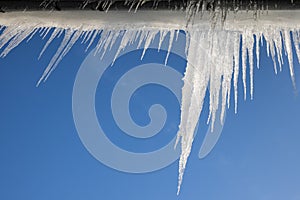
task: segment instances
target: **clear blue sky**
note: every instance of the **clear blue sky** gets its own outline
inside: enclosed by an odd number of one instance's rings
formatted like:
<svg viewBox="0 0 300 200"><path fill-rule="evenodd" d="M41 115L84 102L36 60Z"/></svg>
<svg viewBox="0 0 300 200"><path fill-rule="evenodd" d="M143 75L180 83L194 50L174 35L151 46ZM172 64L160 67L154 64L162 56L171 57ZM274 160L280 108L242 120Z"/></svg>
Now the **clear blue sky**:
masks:
<svg viewBox="0 0 300 200"><path fill-rule="evenodd" d="M123 199L138 200L167 200L171 199L194 200L198 199L213 200L283 200L300 200L300 170L300 99L299 94L300 82L299 63L295 62L297 89L293 89L287 65L283 66L283 72L275 76L271 59L267 57L265 47L261 50L261 69L255 69L255 89L253 101L248 100L244 102L243 98L239 98L238 114L234 114L233 106L228 110L225 125L220 140L209 156L200 161L197 155L207 128L204 124L204 118L200 125L201 129L195 140L185 174L181 194L176 196L178 168L177 162L161 170L145 174L132 174L116 171L102 164L90 155L80 141L73 121L72 110L72 90L77 71L87 54L84 50L86 46L78 43L63 60L47 82L35 88L35 85L55 51L60 40L58 39L51 45L40 61L36 59L45 42L36 36L28 43L23 42L5 58L0 58L0 199L11 200L22 199L26 200L55 199L90 200L102 199L117 200ZM101 103L96 104L98 118L107 120L106 129L116 130L109 137L113 142L126 149L138 152L144 152L160 147L176 135L176 127L179 122L179 107L173 95L160 86L146 87L137 92L132 109L134 119L141 124L148 124L143 110L156 101L165 104L172 113L166 124L169 128L169 134L162 134L147 140L135 139L122 135L109 121L112 113L99 112L108 107ZM122 56L124 69L110 72L103 84L108 84L119 76L122 71L134 67L136 63L131 60L140 53ZM163 63L164 52L158 53L150 51L146 54L144 62L151 60ZM169 64L183 73L185 62L171 55ZM101 93L97 91L97 99L102 98ZM243 95L241 86L239 96ZM108 95L103 94L103 99ZM207 112L207 101L205 111Z"/></svg>

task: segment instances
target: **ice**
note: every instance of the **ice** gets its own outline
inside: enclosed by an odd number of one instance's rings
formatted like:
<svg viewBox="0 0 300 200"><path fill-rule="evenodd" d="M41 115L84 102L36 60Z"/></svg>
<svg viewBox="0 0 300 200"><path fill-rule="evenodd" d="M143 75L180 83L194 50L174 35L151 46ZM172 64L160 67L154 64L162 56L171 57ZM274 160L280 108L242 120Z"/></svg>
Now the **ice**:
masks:
<svg viewBox="0 0 300 200"><path fill-rule="evenodd" d="M166 64L174 41L176 41L180 30L185 31L186 41L185 51L187 56L187 65L183 80L184 84L182 90L181 114L176 143L181 146L181 155L179 161L178 192L179 194L188 158L192 150L195 129L202 111L205 95L209 90L209 113L207 121L212 123L212 130L215 121L219 120L223 124L225 110L230 106L231 96L233 87L235 113L238 107L238 83L241 76L245 100L250 87L250 99L254 97L254 62L260 69L260 55L261 45L267 45L267 52L273 61L275 73L282 70L284 58L283 52L286 55L292 81L295 87L294 60L292 51L295 51L299 61L300 56L300 22L300 12L296 10L290 11L273 11L263 12L263 8L250 12L237 11L225 13L221 10L211 13L204 11L204 3L201 8L199 1L198 4L190 4L186 12L182 11L139 11L135 13L118 11L105 13L89 11L57 12L22 12L0 13L0 28L2 32L0 39L1 57L4 57L23 41L29 41L34 35L39 34L43 40L51 32L42 50L39 57L43 55L50 43L58 37L63 36L62 41L38 82L38 84L47 79L76 42L80 42L85 45L87 50L96 43L96 52L102 52L101 58L114 44L119 46L114 55L115 60L128 44L138 43L137 48L141 47L145 48L140 59L147 53L147 49L155 37L159 37L158 51L163 42L168 42L168 52L165 59ZM132 3L132 9L136 9L143 2ZM216 111L221 107L221 114L220 119L216 117ZM109 8L109 0L104 7ZM242 63L238 62L241 57ZM247 79L249 71L249 82Z"/></svg>
<svg viewBox="0 0 300 200"><path fill-rule="evenodd" d="M181 120L179 128L177 141L180 140L182 152L179 163L179 176L178 193L179 193L187 160L189 156L194 138L194 132L198 122L199 117L201 113L206 92L209 89L210 94L209 99L210 103L209 110L208 123L210 120L212 124L211 128L214 129L213 125L216 119L216 112L220 106L219 103L220 95L222 100L222 105L221 119L219 119L223 123L226 104L227 103L229 107L229 102L232 77L234 70L233 54L235 45L231 41L239 41L240 34L224 30L209 30L205 31L201 30L189 30L190 44L187 57L187 67L184 79L184 85L182 91Z"/></svg>
<svg viewBox="0 0 300 200"><path fill-rule="evenodd" d="M283 30L283 36L284 34L283 40L285 41L283 41L285 45L285 51L287 55L288 59L289 67L290 71L290 75L293 83L294 88L296 88L295 77L294 73L293 62L292 47L290 30L285 30L287 29ZM295 47L297 45L296 43Z"/></svg>
<svg viewBox="0 0 300 200"><path fill-rule="evenodd" d="M239 68L239 61L240 43L240 36L237 32L236 35L235 40L233 40L234 44L233 56L234 64L234 90L235 108L235 113L237 113L238 97L238 86Z"/></svg>
<svg viewBox="0 0 300 200"><path fill-rule="evenodd" d="M296 30L292 32L294 44L295 49L298 60L300 60L300 50L299 43L300 45L299 31Z"/></svg>
<svg viewBox="0 0 300 200"><path fill-rule="evenodd" d="M60 45L57 51L46 68L40 79L37 84L38 85L42 82L40 81L46 80L54 69L55 69L58 64L57 60L58 61L60 61L62 59L65 47L66 49L69 42L72 37L73 33L73 31L68 29L68 30L65 31L65 34L63 40Z"/></svg>

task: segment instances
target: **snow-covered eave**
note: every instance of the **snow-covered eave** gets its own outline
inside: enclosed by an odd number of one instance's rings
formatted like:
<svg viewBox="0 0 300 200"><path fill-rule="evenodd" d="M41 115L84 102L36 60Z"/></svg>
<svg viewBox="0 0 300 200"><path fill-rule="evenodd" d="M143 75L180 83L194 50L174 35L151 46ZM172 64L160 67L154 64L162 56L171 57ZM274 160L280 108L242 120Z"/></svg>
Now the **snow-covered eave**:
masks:
<svg viewBox="0 0 300 200"><path fill-rule="evenodd" d="M201 14L202 17L196 15L192 24L187 25L187 21L186 12L182 11L159 11L143 10L138 12L116 11L103 12L93 11L30 11L22 12L18 11L14 12L0 13L0 25L5 26L11 26L22 22L22 25L34 25L40 27L56 27L56 28L89 30L94 29L100 30L100 29L112 27L114 29L125 29L129 27L138 29L147 28L178 30L186 30L188 26L190 28L211 26L210 13ZM239 31L244 29L245 26L250 27L274 26L281 27L292 26L296 28L300 27L298 19L300 19L300 10L266 10L264 11L257 11L257 14L253 11L238 11L237 13L229 12L221 29L226 29Z"/></svg>

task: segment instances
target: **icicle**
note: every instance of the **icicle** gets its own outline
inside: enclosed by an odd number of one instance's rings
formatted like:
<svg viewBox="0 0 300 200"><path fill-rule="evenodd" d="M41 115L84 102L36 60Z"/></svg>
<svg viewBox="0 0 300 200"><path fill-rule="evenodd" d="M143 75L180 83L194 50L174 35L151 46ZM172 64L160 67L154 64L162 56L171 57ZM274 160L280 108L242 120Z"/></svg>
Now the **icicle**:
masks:
<svg viewBox="0 0 300 200"><path fill-rule="evenodd" d="M161 30L160 33L159 42L158 46L158 50L162 49L161 48L161 46L168 32L169 31L163 30Z"/></svg>
<svg viewBox="0 0 300 200"><path fill-rule="evenodd" d="M141 33L139 37L139 40L137 48L140 48L142 44L148 36L149 32L148 30L144 30L142 31L141 32Z"/></svg>
<svg viewBox="0 0 300 200"><path fill-rule="evenodd" d="M38 58L39 60L40 58L43 54L44 52L52 41L56 38L57 38L60 33L64 31L63 30L59 28L55 28L52 34L45 45L44 46Z"/></svg>
<svg viewBox="0 0 300 200"><path fill-rule="evenodd" d="M211 122L211 131L213 131L216 114L219 104L219 97L221 84L222 74L222 68L227 66L220 67L223 65L224 58L224 54L221 54L222 50L224 46L223 33L225 32L221 31L223 32L219 32L209 33L211 32L207 33L213 37L209 37L210 45L209 49L210 55L209 61L210 73L210 96L209 115L207 123ZM226 37L225 40L226 42Z"/></svg>
<svg viewBox="0 0 300 200"><path fill-rule="evenodd" d="M101 47L101 51L103 51L102 56L101 54L101 59L103 58L108 49L110 49L110 48L116 40L116 38L118 38L120 34L123 34L123 38L126 33L126 31L122 31L122 32L118 30L112 30L114 31L110 31L108 36L105 38L105 42L101 43L103 44ZM118 56L117 53L116 56ZM126 44L125 47L127 44L126 42ZM115 59L113 62L114 63ZM123 33L125 32L125 34ZM102 39L101 37L100 39Z"/></svg>
<svg viewBox="0 0 300 200"><path fill-rule="evenodd" d="M65 45L64 50L60 53L59 54L59 58L58 56L55 62L51 67L51 68L48 73L44 76L44 73L43 75L39 81L38 85L40 82L40 81L44 79L44 81L48 79L49 75L53 72L62 59L69 51L75 43L80 37L82 33L82 31L80 30L76 31L75 31L68 43Z"/></svg>
<svg viewBox="0 0 300 200"><path fill-rule="evenodd" d="M283 32L284 38L284 42L285 50L287 54L289 66L290 72L290 74L294 88L296 88L295 76L294 75L293 61L292 48L290 35L290 31L288 30L284 30Z"/></svg>
<svg viewBox="0 0 300 200"><path fill-rule="evenodd" d="M75 31L70 29L69 29L65 31L65 35L61 44L57 51L51 60L46 69L42 75L40 79L37 84L37 87L41 82L42 80L46 80L50 74L57 65L59 63L55 62L59 59L60 60L62 54L64 50L64 49L69 42L72 37L72 36Z"/></svg>
<svg viewBox="0 0 300 200"><path fill-rule="evenodd" d="M248 54L248 59L250 64L249 69L250 67L250 95L252 100L253 94L253 44L254 42L253 37L253 33L248 30L247 30L243 32L242 39L242 75L244 91L244 100L246 100L247 94L247 90L246 73L247 67L246 69L247 63L247 56Z"/></svg>
<svg viewBox="0 0 300 200"><path fill-rule="evenodd" d="M231 41L233 41L233 34L226 32L226 36L225 49L223 73L222 86L222 102L221 109L222 107L220 119L222 125L224 122L224 118L225 114L226 104L227 102L228 109L230 104L231 83L233 71L233 60L232 55L233 49L233 45Z"/></svg>
<svg viewBox="0 0 300 200"><path fill-rule="evenodd" d="M87 51L88 50L95 40L96 36L98 35L100 31L98 30L95 31L94 30L92 34L91 32L93 31L90 31L91 34L89 36L87 40L86 39L86 43L88 41L90 41L86 49L84 50Z"/></svg>
<svg viewBox="0 0 300 200"><path fill-rule="evenodd" d="M31 33L26 41L28 43L36 33L39 29L40 28L35 28L33 32Z"/></svg>
<svg viewBox="0 0 300 200"><path fill-rule="evenodd" d="M295 48L296 53L298 60L299 62L300 60L300 46L299 48L300 43L299 36L299 32L295 30L292 32L294 46Z"/></svg>
<svg viewBox="0 0 300 200"><path fill-rule="evenodd" d="M247 45L247 36L249 36L245 33L243 33L242 38L242 76L244 92L244 100L246 100L247 94L246 77L246 72L247 60L246 62L247 58L247 50L248 52Z"/></svg>
<svg viewBox="0 0 300 200"><path fill-rule="evenodd" d="M45 36L44 35L47 31L47 27L42 27L39 31L41 37Z"/></svg>
<svg viewBox="0 0 300 200"><path fill-rule="evenodd" d="M22 27L18 28L13 31L12 30L12 35L13 35L11 40L10 41L8 45L5 49L1 54L0 57L4 57L13 49L17 46L26 38L35 31L36 27L35 26L33 27L25 27L27 28ZM0 47L1 49L3 45L1 45ZM8 39L7 41L11 38L6 38ZM5 44L6 44L6 42L2 43ZM5 36L5 32L3 35ZM10 29L5 29L8 30ZM1 37L0 40L1 42Z"/></svg>
<svg viewBox="0 0 300 200"><path fill-rule="evenodd" d="M125 31L125 33L123 34L121 42L119 47L117 51L113 60L113 64L120 53L127 45L131 39L132 34L131 36L130 31Z"/></svg>
<svg viewBox="0 0 300 200"><path fill-rule="evenodd" d="M104 29L101 33L100 38L98 41L98 43L96 45L95 55L100 52L108 37L111 33L113 31L107 30ZM90 42L92 42L91 40Z"/></svg>
<svg viewBox="0 0 300 200"><path fill-rule="evenodd" d="M167 55L165 59L165 65L167 65L167 63L169 56L172 46L174 38L175 32L175 30L171 30L173 31L170 31L170 36L168 50Z"/></svg>
<svg viewBox="0 0 300 200"><path fill-rule="evenodd" d="M270 41L270 45L271 57L273 61L273 63L275 74L279 73L277 71L277 66L275 57L276 55L275 51L274 42L272 41Z"/></svg>
<svg viewBox="0 0 300 200"><path fill-rule="evenodd" d="M81 37L79 38L82 38L81 43L82 44L86 43L87 38L88 38L92 31L83 31L83 33Z"/></svg>
<svg viewBox="0 0 300 200"><path fill-rule="evenodd" d="M176 33L175 41L178 41L180 30L176 30L175 29Z"/></svg>
<svg viewBox="0 0 300 200"><path fill-rule="evenodd" d="M261 33L257 33L259 34L256 34L256 54L257 68L258 70L260 67L260 41L262 36Z"/></svg>
<svg viewBox="0 0 300 200"><path fill-rule="evenodd" d="M252 36L252 42L250 42L248 43L252 45L249 45L248 50L249 60L250 76L250 96L251 100L253 99L254 83L254 69L253 58L254 60L253 53L253 44L254 46L253 33Z"/></svg>
<svg viewBox="0 0 300 200"><path fill-rule="evenodd" d="M279 70L282 71L283 58L282 51L282 38L281 33L278 29L274 34L275 35L273 39L275 48L276 48L277 55L277 59L279 66Z"/></svg>
<svg viewBox="0 0 300 200"><path fill-rule="evenodd" d="M142 60L146 51L151 43L154 39L158 32L158 30L151 30L153 31L148 31L147 37L145 39L144 49L142 54L141 59Z"/></svg>
<svg viewBox="0 0 300 200"><path fill-rule="evenodd" d="M238 86L239 68L239 61L240 55L239 57L240 47L240 34L235 34L234 47L234 51L233 55L234 59L234 90L235 108L235 113L237 113L238 95Z"/></svg>
<svg viewBox="0 0 300 200"><path fill-rule="evenodd" d="M188 157L190 153L193 140L194 132L201 112L206 91L208 83L210 71L208 65L205 65L202 59L205 59L206 52L205 52L208 47L208 42L204 40L200 40L202 35L196 32L191 32L190 36L191 40L190 46L188 54L188 62L185 74L184 81L184 85L182 91L181 119L178 133L178 137L180 137L182 151L179 162L178 194L180 192L180 188L183 178L183 176Z"/></svg>
<svg viewBox="0 0 300 200"><path fill-rule="evenodd" d="M269 29L266 31L265 31L264 35L267 45L267 52L268 56L272 55L271 56L273 62L273 66L275 74L277 74L277 67L275 58L275 54L274 41L275 40L274 31Z"/></svg>
<svg viewBox="0 0 300 200"><path fill-rule="evenodd" d="M44 31L41 35L42 39L46 39L45 38L48 34L51 29L51 27L46 27L45 32Z"/></svg>

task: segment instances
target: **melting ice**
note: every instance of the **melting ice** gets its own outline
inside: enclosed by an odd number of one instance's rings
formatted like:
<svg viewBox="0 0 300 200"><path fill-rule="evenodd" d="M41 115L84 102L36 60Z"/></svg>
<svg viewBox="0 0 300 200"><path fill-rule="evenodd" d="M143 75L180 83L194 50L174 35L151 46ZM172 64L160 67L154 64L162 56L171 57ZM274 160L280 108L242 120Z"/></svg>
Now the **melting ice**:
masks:
<svg viewBox="0 0 300 200"><path fill-rule="evenodd" d="M239 75L242 79L245 99L248 95L246 72L250 72L250 97L253 98L254 90L253 72L254 68L254 58L259 68L260 48L264 37L267 47L267 53L273 59L275 73L282 70L283 56L287 55L291 79L294 85L293 52L294 47L298 60L300 56L300 20L300 11L260 11L257 18L253 18L253 12L229 13L224 22L215 12L213 19L210 13L194 17L191 23L187 24L185 13L181 11L140 11L136 13L120 12L122 11L103 13L88 11L65 12L13 12L0 14L0 28L3 32L0 36L1 57L5 57L10 51L19 45L22 41L31 39L33 35L40 34L44 39L48 34L52 34L41 51L41 56L51 42L59 36L64 38L41 77L37 84L45 81L72 47L75 42L80 41L87 44L87 50L95 41L97 51L105 51L113 45L118 37L122 39L115 57L128 45L137 40L139 45L145 49L143 55L153 39L159 34L161 44L164 40L168 40L170 50L174 39L180 29L186 32L187 42L186 46L187 64L182 91L181 118L176 140L181 146L181 154L179 162L179 169L178 192L179 192L188 158L190 154L196 126L201 113L206 92L209 88L210 94L209 99L210 103L208 121L214 123L215 119L223 122L225 109L230 106L230 98L232 83L234 90L234 101L235 111L237 111L238 85ZM222 110L221 119L216 119L216 111L220 106ZM243 73L239 74L240 65ZM238 63L241 55L242 63ZM219 97L222 101L219 106Z"/></svg>

